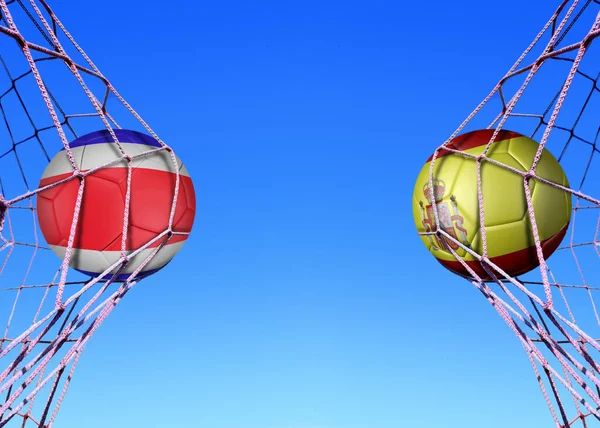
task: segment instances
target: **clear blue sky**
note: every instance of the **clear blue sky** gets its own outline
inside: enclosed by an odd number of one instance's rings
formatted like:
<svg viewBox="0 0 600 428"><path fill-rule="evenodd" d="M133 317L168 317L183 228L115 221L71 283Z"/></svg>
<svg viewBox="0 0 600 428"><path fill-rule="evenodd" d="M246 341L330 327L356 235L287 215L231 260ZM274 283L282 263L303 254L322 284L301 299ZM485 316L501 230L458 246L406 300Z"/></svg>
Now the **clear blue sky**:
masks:
<svg viewBox="0 0 600 428"><path fill-rule="evenodd" d="M430 2L346 1L175 2L105 0L101 2L53 1L54 9L93 60L129 102L185 162L195 182L198 206L195 227L189 242L168 268L137 286L115 310L86 348L56 424L62 428L198 427L217 428L467 428L546 425L551 422L528 361L517 340L475 288L442 269L427 252L415 233L410 204L415 177L432 150L447 138L508 69L552 13L554 2L511 0L500 2Z"/></svg>

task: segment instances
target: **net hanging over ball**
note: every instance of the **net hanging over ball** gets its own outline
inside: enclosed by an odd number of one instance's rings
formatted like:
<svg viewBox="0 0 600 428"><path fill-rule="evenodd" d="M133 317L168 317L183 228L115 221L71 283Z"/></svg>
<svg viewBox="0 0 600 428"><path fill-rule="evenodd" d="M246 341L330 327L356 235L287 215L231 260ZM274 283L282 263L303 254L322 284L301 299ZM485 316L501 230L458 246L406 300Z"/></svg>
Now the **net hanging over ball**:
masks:
<svg viewBox="0 0 600 428"><path fill-rule="evenodd" d="M0 327L0 427L49 427L53 425L80 356L91 336L129 290L142 279L165 267L185 242L191 230L195 212L195 195L189 172L170 147L164 143L110 84L43 0L0 0Z"/></svg>
<svg viewBox="0 0 600 428"><path fill-rule="evenodd" d="M423 242L439 262L477 287L520 341L531 364L549 412L549 418L535 426L584 427L600 426L600 183L600 46L596 40L600 33L600 1L562 1L539 33L507 73L443 145L437 148L419 177L413 199L413 214ZM448 171L446 182L439 176Z"/></svg>

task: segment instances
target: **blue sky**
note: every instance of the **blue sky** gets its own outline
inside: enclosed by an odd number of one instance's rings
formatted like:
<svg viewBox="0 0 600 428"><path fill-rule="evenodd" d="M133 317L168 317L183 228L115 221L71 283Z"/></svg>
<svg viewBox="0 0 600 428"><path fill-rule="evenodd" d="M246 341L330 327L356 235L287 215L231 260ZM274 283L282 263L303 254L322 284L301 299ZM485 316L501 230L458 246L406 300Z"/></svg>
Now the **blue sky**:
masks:
<svg viewBox="0 0 600 428"><path fill-rule="evenodd" d="M190 240L169 267L138 285L111 315L86 348L56 424L61 427L360 428L401 428L540 426L551 421L522 347L474 287L448 273L428 254L415 233L410 204L414 181L424 161L456 128L512 64L550 16L553 6L540 1L453 2L339 2L237 1L177 3L106 0L102 2L53 2L56 13L106 76L160 136L174 148L194 178L197 198L196 223Z"/></svg>

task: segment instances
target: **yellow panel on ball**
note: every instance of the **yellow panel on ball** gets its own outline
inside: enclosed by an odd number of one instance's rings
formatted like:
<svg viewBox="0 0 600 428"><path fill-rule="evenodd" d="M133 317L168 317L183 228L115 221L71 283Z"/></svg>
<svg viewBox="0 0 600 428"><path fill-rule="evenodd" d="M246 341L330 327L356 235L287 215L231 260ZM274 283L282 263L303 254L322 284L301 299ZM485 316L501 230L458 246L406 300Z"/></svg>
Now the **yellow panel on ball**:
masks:
<svg viewBox="0 0 600 428"><path fill-rule="evenodd" d="M470 276L469 271L451 254L450 247L483 279L490 279L478 260L461 247L456 241L478 254L484 254L480 222L476 164L476 160L442 149L433 164L433 188L428 184L432 157L428 159L418 176L413 195L413 214L417 230L421 235L422 242L440 263L455 273ZM526 200L523 176L484 159L481 166L484 221L486 233L487 253L492 262L511 276L521 275L539 266ZM571 197L567 192L531 178L530 183L534 212L544 255L546 259L554 252L564 237L570 221L571 209ZM503 130L498 133L485 156L524 173L530 169L539 146L534 140L514 132ZM446 147L476 156L482 154L493 135L494 130L479 130L460 135L450 142ZM561 166L548 150L544 149L536 170L536 175L554 183L569 187L568 180ZM439 227L455 239L450 240L438 235L422 233L438 231L433 210L434 199L436 203Z"/></svg>

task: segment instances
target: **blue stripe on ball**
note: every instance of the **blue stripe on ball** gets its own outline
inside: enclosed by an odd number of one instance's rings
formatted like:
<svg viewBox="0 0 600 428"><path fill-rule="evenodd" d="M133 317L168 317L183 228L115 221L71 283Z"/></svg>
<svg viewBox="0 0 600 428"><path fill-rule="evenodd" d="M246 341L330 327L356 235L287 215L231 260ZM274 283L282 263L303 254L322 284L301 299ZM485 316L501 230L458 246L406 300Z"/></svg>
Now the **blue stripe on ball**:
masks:
<svg viewBox="0 0 600 428"><path fill-rule="evenodd" d="M155 139L152 136L135 131L120 129L113 129L114 132L119 142L124 143L140 144L159 148L163 146ZM74 148L93 144L110 143L114 142L113 138L108 130L100 130L82 136L74 140L69 144L70 148ZM60 150L64 150L64 146L63 148Z"/></svg>
<svg viewBox="0 0 600 428"><path fill-rule="evenodd" d="M118 275L108 274L103 277L101 281L107 281L112 279L116 282L125 282L133 273L122 273ZM140 280L161 270L165 266L161 266L163 267L153 269L145 270L139 273L135 279ZM97 272L92 272L79 269L75 269L76 271L88 276L95 278L101 275Z"/></svg>

